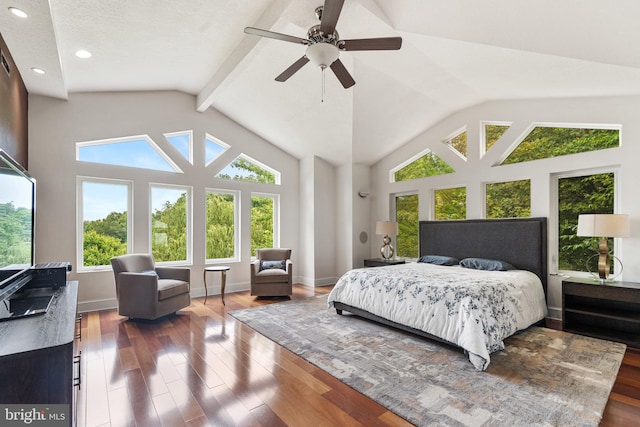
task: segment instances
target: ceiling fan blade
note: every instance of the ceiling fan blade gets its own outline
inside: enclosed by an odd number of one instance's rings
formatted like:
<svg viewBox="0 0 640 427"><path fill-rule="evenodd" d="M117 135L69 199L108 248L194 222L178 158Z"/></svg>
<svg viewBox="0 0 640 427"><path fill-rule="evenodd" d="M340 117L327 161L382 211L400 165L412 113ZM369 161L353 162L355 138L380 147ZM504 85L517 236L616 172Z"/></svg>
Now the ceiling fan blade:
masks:
<svg viewBox="0 0 640 427"><path fill-rule="evenodd" d="M348 71L340 60L341 59L336 59L330 66L330 67L338 79L345 89L355 85L355 81L349 73Z"/></svg>
<svg viewBox="0 0 640 427"><path fill-rule="evenodd" d="M335 30L336 25L342 9L345 0L325 0L322 13L322 17L320 26L320 30L326 35L332 34Z"/></svg>
<svg viewBox="0 0 640 427"><path fill-rule="evenodd" d="M339 47L346 51L380 50L397 50L401 48L402 42L402 37L388 37L386 38L353 39L351 40L341 40Z"/></svg>
<svg viewBox="0 0 640 427"><path fill-rule="evenodd" d="M283 82L290 78L290 77L310 61L305 55L295 62L290 66L283 72L275 78L276 81Z"/></svg>
<svg viewBox="0 0 640 427"><path fill-rule="evenodd" d="M252 27L246 27L243 31L247 34L255 35L284 41L306 45L310 43L308 40L302 38L265 30Z"/></svg>

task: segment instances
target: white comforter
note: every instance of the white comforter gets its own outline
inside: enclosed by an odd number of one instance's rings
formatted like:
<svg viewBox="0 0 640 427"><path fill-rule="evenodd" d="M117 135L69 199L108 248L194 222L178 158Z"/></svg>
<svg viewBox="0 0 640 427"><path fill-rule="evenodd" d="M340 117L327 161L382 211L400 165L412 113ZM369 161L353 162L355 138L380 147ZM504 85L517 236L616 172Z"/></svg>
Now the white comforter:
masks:
<svg viewBox="0 0 640 427"><path fill-rule="evenodd" d="M545 297L540 279L531 272L519 270L493 272L465 268L457 266L440 266L423 263L410 263L402 265L357 269L345 273L338 281L327 299L331 308L335 301L359 308L386 319L424 331L461 347L468 353L469 359L477 370L485 370L490 362L490 353L504 349L503 340L517 331L526 328L544 318L547 312Z"/></svg>

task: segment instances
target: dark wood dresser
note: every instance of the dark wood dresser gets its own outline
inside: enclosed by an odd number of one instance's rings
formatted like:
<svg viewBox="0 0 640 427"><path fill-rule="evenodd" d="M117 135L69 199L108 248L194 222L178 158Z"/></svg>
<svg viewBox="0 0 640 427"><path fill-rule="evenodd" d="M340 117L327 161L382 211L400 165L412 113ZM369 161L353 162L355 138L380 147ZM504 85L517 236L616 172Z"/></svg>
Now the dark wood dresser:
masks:
<svg viewBox="0 0 640 427"><path fill-rule="evenodd" d="M625 343L630 346L640 348L640 283L619 281L602 284L593 279L570 278L562 280L563 330L593 337Z"/></svg>
<svg viewBox="0 0 640 427"><path fill-rule="evenodd" d="M49 308L45 314L26 317L19 319L0 322L0 402L4 404L69 404L69 425L73 423L75 387L79 380L79 360L74 354L75 340L79 333L79 324L77 315L78 281L71 281L57 290Z"/></svg>

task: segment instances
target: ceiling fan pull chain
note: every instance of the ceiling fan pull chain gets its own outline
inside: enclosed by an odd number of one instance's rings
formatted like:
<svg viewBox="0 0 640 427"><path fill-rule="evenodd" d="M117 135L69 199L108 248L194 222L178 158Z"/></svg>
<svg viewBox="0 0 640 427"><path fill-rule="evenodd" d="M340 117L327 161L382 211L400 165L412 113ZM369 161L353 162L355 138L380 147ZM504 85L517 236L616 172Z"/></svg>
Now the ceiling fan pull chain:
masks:
<svg viewBox="0 0 640 427"><path fill-rule="evenodd" d="M326 67L322 67L322 95L321 100L322 104L324 102L325 86L325 71Z"/></svg>

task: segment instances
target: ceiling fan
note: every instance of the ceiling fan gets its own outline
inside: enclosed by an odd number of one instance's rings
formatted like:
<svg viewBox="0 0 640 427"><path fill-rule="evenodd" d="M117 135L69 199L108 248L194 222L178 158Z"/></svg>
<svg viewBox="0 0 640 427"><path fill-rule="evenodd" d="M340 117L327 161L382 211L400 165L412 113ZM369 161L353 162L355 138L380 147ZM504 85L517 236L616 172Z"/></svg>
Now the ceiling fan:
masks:
<svg viewBox="0 0 640 427"><path fill-rule="evenodd" d="M307 39L252 27L246 27L244 33L305 45L307 47L305 55L300 58L274 79L283 83L309 62L319 67L323 70L329 66L345 89L352 86L356 83L339 58L339 51L394 50L400 49L402 44L402 37L373 38L363 39L340 40L335 28L345 0L325 0L324 5L316 8L315 13L321 22L308 30Z"/></svg>

